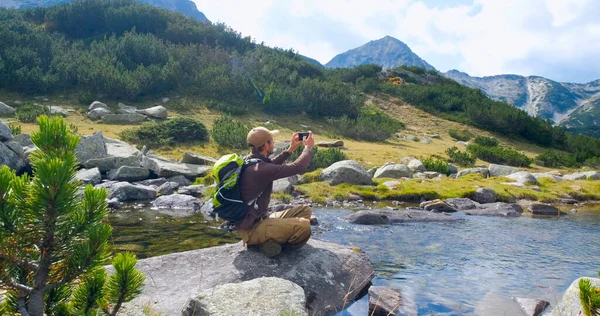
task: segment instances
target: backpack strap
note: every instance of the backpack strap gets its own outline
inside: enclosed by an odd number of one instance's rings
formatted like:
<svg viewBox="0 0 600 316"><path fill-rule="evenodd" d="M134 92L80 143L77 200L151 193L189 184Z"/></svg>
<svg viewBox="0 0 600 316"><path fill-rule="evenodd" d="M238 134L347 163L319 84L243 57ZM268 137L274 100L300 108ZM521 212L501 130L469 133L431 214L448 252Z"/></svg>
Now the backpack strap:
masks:
<svg viewBox="0 0 600 316"><path fill-rule="evenodd" d="M244 164L242 165L242 169L240 173L240 176L245 168L255 165L262 162L262 160L257 158L249 158L251 159L246 159L244 160ZM247 203L248 206L253 206L254 210L258 210L258 206L257 202L261 195L262 195L262 191L256 198Z"/></svg>

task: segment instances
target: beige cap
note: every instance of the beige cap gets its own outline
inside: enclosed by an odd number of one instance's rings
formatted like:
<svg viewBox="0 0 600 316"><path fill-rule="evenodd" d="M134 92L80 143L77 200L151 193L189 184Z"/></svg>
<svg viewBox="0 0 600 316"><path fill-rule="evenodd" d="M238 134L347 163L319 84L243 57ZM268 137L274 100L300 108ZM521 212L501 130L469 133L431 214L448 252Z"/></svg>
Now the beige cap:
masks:
<svg viewBox="0 0 600 316"><path fill-rule="evenodd" d="M259 148L269 141L272 137L276 137L280 132L277 130L273 130L271 131L264 127L256 127L249 132L247 136L247 141L248 145L255 148Z"/></svg>

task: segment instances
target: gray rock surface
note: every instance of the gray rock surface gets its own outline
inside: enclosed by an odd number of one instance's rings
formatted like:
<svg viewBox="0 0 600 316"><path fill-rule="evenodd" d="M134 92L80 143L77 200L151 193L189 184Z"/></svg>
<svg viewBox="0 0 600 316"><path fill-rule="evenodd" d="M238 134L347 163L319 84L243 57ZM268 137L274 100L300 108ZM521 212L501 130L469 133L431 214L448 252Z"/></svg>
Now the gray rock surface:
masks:
<svg viewBox="0 0 600 316"><path fill-rule="evenodd" d="M289 178L285 178L283 179L279 179L273 182L273 188L272 192L275 193L282 193L291 194L294 189L293 180Z"/></svg>
<svg viewBox="0 0 600 316"><path fill-rule="evenodd" d="M559 176L549 173L532 173L532 174L536 179L547 178L553 179L555 182L559 182L563 181L563 178Z"/></svg>
<svg viewBox="0 0 600 316"><path fill-rule="evenodd" d="M93 159L102 158L108 156L106 145L101 131L93 134L89 136L82 136L80 141L78 145L75 150L77 159L81 164L85 164L89 159Z"/></svg>
<svg viewBox="0 0 600 316"><path fill-rule="evenodd" d="M477 208L480 204L470 199L466 198L450 198L445 200L445 202L456 209L461 210L468 210Z"/></svg>
<svg viewBox="0 0 600 316"><path fill-rule="evenodd" d="M552 311L550 315L553 316L579 316L583 315L581 302L579 296L580 293L579 288L579 279L575 279L569 287L565 292L560 302ZM596 278L585 278L591 280L591 285L595 287L600 288L600 279Z"/></svg>
<svg viewBox="0 0 600 316"><path fill-rule="evenodd" d="M488 167L490 177L502 176L506 176L515 173L519 171L519 169L515 167L503 165L494 164L490 164Z"/></svg>
<svg viewBox="0 0 600 316"><path fill-rule="evenodd" d="M136 147L125 142L116 139L112 139L107 137L104 137L107 148L107 151L110 156L121 157L126 158L134 156L138 156L142 153Z"/></svg>
<svg viewBox="0 0 600 316"><path fill-rule="evenodd" d="M142 160L142 166L143 166L151 170L160 177L166 177L166 178L174 176L181 175L191 180L195 180L195 178L205 176L213 167L208 166L189 164L185 164L172 161L164 159L145 156Z"/></svg>
<svg viewBox="0 0 600 316"><path fill-rule="evenodd" d="M167 182L163 184L158 188L158 193L161 195L169 195L171 194L180 187L180 184L176 182Z"/></svg>
<svg viewBox="0 0 600 316"><path fill-rule="evenodd" d="M82 183L95 185L101 183L102 179L102 176L99 169L97 168L93 168L91 169L82 169L77 172L75 176L75 178L80 180Z"/></svg>
<svg viewBox="0 0 600 316"><path fill-rule="evenodd" d="M542 314L550 304L548 301L534 299L524 298L520 298L514 297L513 299L515 300L522 310L525 316L538 316Z"/></svg>
<svg viewBox="0 0 600 316"><path fill-rule="evenodd" d="M95 109L100 108L108 109L108 107L107 105L103 103L98 101L93 101L88 108L88 111L91 111Z"/></svg>
<svg viewBox="0 0 600 316"><path fill-rule="evenodd" d="M457 173L457 178L470 174L479 174L483 177L485 178L489 177L489 171L487 168L483 168L479 167L477 168L469 168L461 170Z"/></svg>
<svg viewBox="0 0 600 316"><path fill-rule="evenodd" d="M449 174L457 174L458 172L458 167L455 165L451 163L448 163L448 170Z"/></svg>
<svg viewBox="0 0 600 316"><path fill-rule="evenodd" d="M19 143L22 147L35 147L34 143L32 142L31 137L29 134L18 134L20 135L16 135L13 137L13 141L15 141Z"/></svg>
<svg viewBox="0 0 600 316"><path fill-rule="evenodd" d="M121 157L111 156L109 157L100 158L94 159L90 159L82 164L87 168L93 168L97 167L102 172L106 172L111 170L118 169L123 166L136 167L141 167L141 159L135 156L125 157Z"/></svg>
<svg viewBox="0 0 600 316"><path fill-rule="evenodd" d="M525 185L537 185L538 183L537 179L530 173L527 171L521 171L514 173L504 177L514 180L518 183Z"/></svg>
<svg viewBox="0 0 600 316"><path fill-rule="evenodd" d="M180 184L180 186L188 186L192 184L192 182L182 175L178 175L167 178L167 180L170 182L176 182Z"/></svg>
<svg viewBox="0 0 600 316"><path fill-rule="evenodd" d="M457 210L453 207L443 201L439 200L425 201L420 204L420 208L425 209L425 210L437 213L442 213L440 212L448 213L457 212Z"/></svg>
<svg viewBox="0 0 600 316"><path fill-rule="evenodd" d="M231 283L217 286L213 288L204 290L187 302L182 314L184 316L225 315L308 315L305 309L306 301L304 290L298 285L290 281L284 279L272 277L263 277L239 283Z"/></svg>
<svg viewBox="0 0 600 316"><path fill-rule="evenodd" d="M165 178L159 178L157 179L150 179L137 182L136 183L136 184L140 184L146 186L156 186L158 187L170 181Z"/></svg>
<svg viewBox="0 0 600 316"><path fill-rule="evenodd" d="M486 188L480 188L476 190L477 191L473 194L472 198L474 201L482 204L488 203L492 203L496 202L497 198L496 194L493 190Z"/></svg>
<svg viewBox="0 0 600 316"><path fill-rule="evenodd" d="M55 115L59 115L63 117L68 117L70 114L69 110L63 108L59 106L48 106L48 107L50 114Z"/></svg>
<svg viewBox="0 0 600 316"><path fill-rule="evenodd" d="M413 174L407 165L401 164L386 164L377 170L373 178L392 178L396 179L405 178L412 178Z"/></svg>
<svg viewBox="0 0 600 316"><path fill-rule="evenodd" d="M92 110L87 113L87 117L92 120L99 120L106 116L106 115L111 114L110 110L109 110L106 108L94 108L96 109Z"/></svg>
<svg viewBox="0 0 600 316"><path fill-rule="evenodd" d="M352 223L366 225L383 225L410 222L449 222L458 220L458 218L440 213L434 213L422 210L407 209L402 211L388 210L361 210L345 217L344 219Z"/></svg>
<svg viewBox="0 0 600 316"><path fill-rule="evenodd" d="M2 142L12 140L13 137L11 128L1 120L0 121L0 141Z"/></svg>
<svg viewBox="0 0 600 316"><path fill-rule="evenodd" d="M0 142L0 165L6 165L13 170L20 172L26 165L24 159L16 153L3 143Z"/></svg>
<svg viewBox="0 0 600 316"><path fill-rule="evenodd" d="M480 204L477 208L465 210L463 212L468 215L487 216L510 217L519 217L523 211L521 207L518 204L497 202L498 203Z"/></svg>
<svg viewBox="0 0 600 316"><path fill-rule="evenodd" d="M117 169L110 170L108 173L108 179L115 181L122 181L131 182L145 180L150 176L150 172L147 168L126 166L122 166Z"/></svg>
<svg viewBox="0 0 600 316"><path fill-rule="evenodd" d="M24 156L24 150L23 148L18 142L14 141L9 141L4 143L5 145L20 157L23 158Z"/></svg>
<svg viewBox="0 0 600 316"><path fill-rule="evenodd" d="M596 171L588 171L586 172L578 172L570 174L564 175L563 178L567 180L600 180L600 172Z"/></svg>
<svg viewBox="0 0 600 316"><path fill-rule="evenodd" d="M341 140L336 140L334 141L321 141L316 143L316 146L321 147L329 148L334 147L338 148L344 146L344 142Z"/></svg>
<svg viewBox="0 0 600 316"><path fill-rule="evenodd" d="M368 300L369 310L368 315L377 316L381 316L396 315L400 314L399 310L403 303L403 299L400 290L384 286L372 286L369 288L368 295L369 295Z"/></svg>
<svg viewBox="0 0 600 316"><path fill-rule="evenodd" d="M9 106L2 102L0 102L0 117L9 117L15 115L16 111L13 107Z"/></svg>
<svg viewBox="0 0 600 316"><path fill-rule="evenodd" d="M206 186L204 185L190 185L188 186L184 186L179 188L178 191L179 194L185 194L199 197L204 195L206 191Z"/></svg>
<svg viewBox="0 0 600 316"><path fill-rule="evenodd" d="M425 166L423 164L420 160L416 159L411 159L407 165L408 168L413 172L425 172L426 170Z"/></svg>
<svg viewBox="0 0 600 316"><path fill-rule="evenodd" d="M255 250L245 250L241 243L165 255L139 260L136 267L147 277L141 295L125 305L130 310L142 310L150 301L149 308L163 315L180 315L190 297L196 296L204 290L226 283L237 283L261 277L279 277L295 283L302 287L307 298L307 307L309 314L331 314L352 302L370 282L373 276L373 271L366 254L350 247L310 239L307 245L300 249L292 251L286 251L274 258L267 258ZM113 268L107 267L109 271Z"/></svg>
<svg viewBox="0 0 600 316"><path fill-rule="evenodd" d="M137 110L138 109L134 106L129 106L125 104L121 103L118 103L118 108L117 112L121 114L135 114Z"/></svg>
<svg viewBox="0 0 600 316"><path fill-rule="evenodd" d="M168 195L160 196L153 201L152 204L154 207L161 208L178 209L199 210L202 204L200 200L192 196L188 195L177 194Z"/></svg>
<svg viewBox="0 0 600 316"><path fill-rule="evenodd" d="M122 202L135 201L148 200L155 199L157 195L157 191L150 187L141 185L137 185L131 184L127 182L118 182L110 186L108 198L110 199L115 198Z"/></svg>
<svg viewBox="0 0 600 316"><path fill-rule="evenodd" d="M126 125L133 124L138 124L146 120L146 116L139 114L107 114L102 117L103 123L108 124Z"/></svg>
<svg viewBox="0 0 600 316"><path fill-rule="evenodd" d="M207 165L212 166L218 160L211 157L204 156L196 154L189 152L185 152L183 156L180 160L179 162L182 163L186 163L200 165Z"/></svg>
<svg viewBox="0 0 600 316"><path fill-rule="evenodd" d="M535 215L545 215L552 216L561 215L565 215L566 213L561 212L559 209L554 206L549 204L539 203L531 203L527 208L529 212Z"/></svg>
<svg viewBox="0 0 600 316"><path fill-rule="evenodd" d="M426 171L424 172L419 172L414 174L413 176L414 178L431 179L437 178L441 176L441 174L437 172L430 171Z"/></svg>
<svg viewBox="0 0 600 316"><path fill-rule="evenodd" d="M433 143L432 139L428 137L422 137L420 141L420 143L429 144Z"/></svg>
<svg viewBox="0 0 600 316"><path fill-rule="evenodd" d="M359 164L355 161L348 160L337 162L322 171L320 176L323 181L331 181L331 185L335 185L345 183L359 185L369 185L372 183L372 179L369 173Z"/></svg>
<svg viewBox="0 0 600 316"><path fill-rule="evenodd" d="M139 114L145 115L154 118L162 119L166 119L168 117L168 113L166 108L163 106L160 105L149 108L135 111Z"/></svg>

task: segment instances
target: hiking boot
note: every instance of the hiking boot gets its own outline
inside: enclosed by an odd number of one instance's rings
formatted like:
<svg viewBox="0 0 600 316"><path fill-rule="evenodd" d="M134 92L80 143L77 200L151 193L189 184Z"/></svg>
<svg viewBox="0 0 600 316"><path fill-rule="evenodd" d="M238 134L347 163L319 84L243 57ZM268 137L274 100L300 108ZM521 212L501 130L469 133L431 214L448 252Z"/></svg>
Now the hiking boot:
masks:
<svg viewBox="0 0 600 316"><path fill-rule="evenodd" d="M276 242L269 240L259 246L260 252L267 257L271 258L276 256L280 254L282 249L280 244Z"/></svg>

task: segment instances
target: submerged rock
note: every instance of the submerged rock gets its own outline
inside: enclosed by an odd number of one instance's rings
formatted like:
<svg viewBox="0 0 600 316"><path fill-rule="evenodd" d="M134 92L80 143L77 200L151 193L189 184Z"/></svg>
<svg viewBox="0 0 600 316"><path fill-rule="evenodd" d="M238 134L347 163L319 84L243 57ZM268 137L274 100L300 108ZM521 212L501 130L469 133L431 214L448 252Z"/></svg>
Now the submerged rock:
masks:
<svg viewBox="0 0 600 316"><path fill-rule="evenodd" d="M231 283L222 285L218 285L213 288L204 290L188 301L182 312L182 316L227 315L281 315L285 314L298 315L307 315L305 308L306 303L306 299L304 291L300 286L290 281L284 279L273 277L263 277L238 283Z"/></svg>
<svg viewBox="0 0 600 316"><path fill-rule="evenodd" d="M497 203L480 204L476 209L464 210L464 213L468 215L490 216L507 217L519 217L524 210L517 204L511 203L505 203L499 202Z"/></svg>
<svg viewBox="0 0 600 316"><path fill-rule="evenodd" d="M408 222L443 222L456 221L458 218L440 213L434 213L422 210L407 209L403 211L385 210L365 210L359 211L345 217L344 219L352 223L366 225L383 225Z"/></svg>
<svg viewBox="0 0 600 316"><path fill-rule="evenodd" d="M246 250L241 242L234 244L160 256L139 260L136 266L150 281L145 282L141 295L125 305L128 310L141 310L150 303L149 307L156 312L165 315L180 315L190 298L198 296L204 290L214 288L219 285L230 283L238 283L262 277L276 277L291 281L301 286L307 299L306 307L309 314L332 314L351 303L370 282L373 276L373 271L367 256L361 251L350 247L311 239L303 248L295 250L284 250L282 254L274 258L268 258L254 250Z"/></svg>
<svg viewBox="0 0 600 316"><path fill-rule="evenodd" d="M557 215L564 215L567 213L562 212L557 208L549 204L539 203L532 203L527 207L528 211L535 215L550 215L548 216Z"/></svg>

